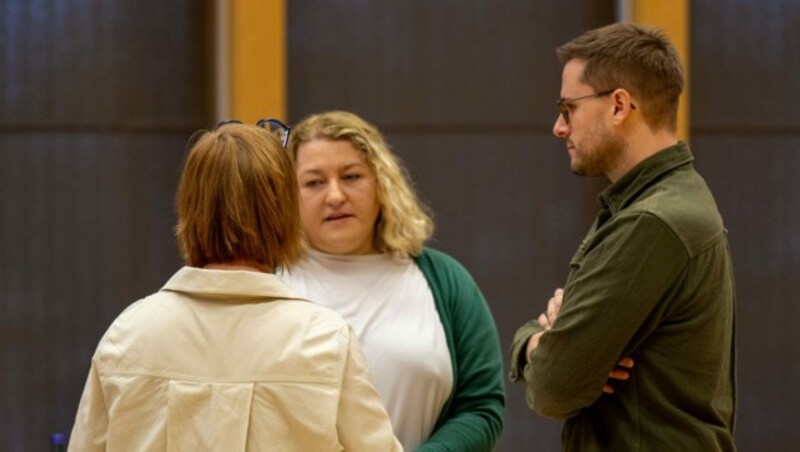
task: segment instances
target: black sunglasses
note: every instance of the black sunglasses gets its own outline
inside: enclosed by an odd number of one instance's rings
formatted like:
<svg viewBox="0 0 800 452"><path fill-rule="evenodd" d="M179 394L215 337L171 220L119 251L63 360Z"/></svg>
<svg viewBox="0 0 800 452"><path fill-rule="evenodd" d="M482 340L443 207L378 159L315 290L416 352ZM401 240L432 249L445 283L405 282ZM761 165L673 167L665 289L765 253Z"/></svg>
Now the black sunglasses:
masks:
<svg viewBox="0 0 800 452"><path fill-rule="evenodd" d="M285 148L288 143L288 141L291 130L291 128L279 120L272 118L263 118L256 122L256 126L266 129L277 137ZM242 121L234 119L227 119L221 121L217 124L217 128L230 124L242 124Z"/></svg>

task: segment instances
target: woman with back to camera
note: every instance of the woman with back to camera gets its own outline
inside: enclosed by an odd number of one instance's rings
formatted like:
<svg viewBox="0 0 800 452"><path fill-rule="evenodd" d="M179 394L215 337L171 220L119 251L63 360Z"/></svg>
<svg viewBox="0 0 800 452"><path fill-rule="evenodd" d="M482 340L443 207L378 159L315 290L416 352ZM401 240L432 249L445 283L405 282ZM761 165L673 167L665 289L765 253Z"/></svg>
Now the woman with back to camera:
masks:
<svg viewBox="0 0 800 452"><path fill-rule="evenodd" d="M358 335L377 389L392 420L394 430L406 450L489 451L494 447L503 427L504 395L501 352L495 324L483 296L468 272L455 260L441 252L422 246L432 236L433 224L400 165L377 128L350 112L329 112L308 117L292 130L288 149L294 161L300 189L300 215L310 249L298 265L280 275L294 290L322 305L336 310L352 325Z"/></svg>
<svg viewBox="0 0 800 452"><path fill-rule="evenodd" d="M188 153L179 185L177 200L178 220L176 235L186 263L158 292L129 306L111 325L97 347L71 435L70 449L80 451L108 450L329 451L381 451L402 450L369 376L357 339L340 315L299 298L271 272L292 265L302 252L296 181L292 164L279 140L262 127L229 124L199 135Z"/></svg>

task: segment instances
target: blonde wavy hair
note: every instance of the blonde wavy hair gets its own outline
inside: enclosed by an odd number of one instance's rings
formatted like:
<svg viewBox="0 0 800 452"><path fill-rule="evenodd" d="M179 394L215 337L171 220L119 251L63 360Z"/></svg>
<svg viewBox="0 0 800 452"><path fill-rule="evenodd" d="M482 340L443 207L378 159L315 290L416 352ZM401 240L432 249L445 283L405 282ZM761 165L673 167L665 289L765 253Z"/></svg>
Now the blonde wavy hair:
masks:
<svg viewBox="0 0 800 452"><path fill-rule="evenodd" d="M375 246L379 251L403 257L407 257L419 255L425 242L432 236L434 229L432 217L428 208L421 202L401 161L390 149L384 137L376 127L353 113L342 111L330 111L309 116L292 128L287 149L292 159L296 163L298 149L302 144L318 139L345 140L364 153L366 162L375 173L377 185L377 196L380 207L380 213L375 225Z"/></svg>

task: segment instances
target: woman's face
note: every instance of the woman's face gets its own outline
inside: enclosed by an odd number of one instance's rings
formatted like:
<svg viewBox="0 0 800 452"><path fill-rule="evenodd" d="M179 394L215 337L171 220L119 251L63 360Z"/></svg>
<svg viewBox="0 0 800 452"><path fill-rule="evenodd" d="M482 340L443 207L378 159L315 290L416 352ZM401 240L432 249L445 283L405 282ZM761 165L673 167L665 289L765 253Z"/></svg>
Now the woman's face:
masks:
<svg viewBox="0 0 800 452"><path fill-rule="evenodd" d="M375 224L381 207L377 198L375 174L366 162L364 153L358 150L348 140L332 140L322 138L301 144L297 149L296 172L300 189L300 213L303 226L312 248L326 253L337 254L373 254L378 252L374 245Z"/></svg>

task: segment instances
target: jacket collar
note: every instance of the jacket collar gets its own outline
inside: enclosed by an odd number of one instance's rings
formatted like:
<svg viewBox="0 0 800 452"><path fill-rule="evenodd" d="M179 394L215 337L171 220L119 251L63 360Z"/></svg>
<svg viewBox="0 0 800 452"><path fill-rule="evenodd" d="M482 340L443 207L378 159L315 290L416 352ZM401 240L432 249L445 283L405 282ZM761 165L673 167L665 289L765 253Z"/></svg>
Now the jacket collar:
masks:
<svg viewBox="0 0 800 452"><path fill-rule="evenodd" d="M260 298L303 299L293 293L291 289L273 274L253 271L207 269L185 266L172 276L161 290L211 297L230 298Z"/></svg>
<svg viewBox="0 0 800 452"><path fill-rule="evenodd" d="M686 143L681 141L676 144L659 151L641 162L632 169L619 180L605 189L598 196L598 200L603 207L609 210L612 216L632 202L646 187L665 174L685 165L689 165L694 159Z"/></svg>

